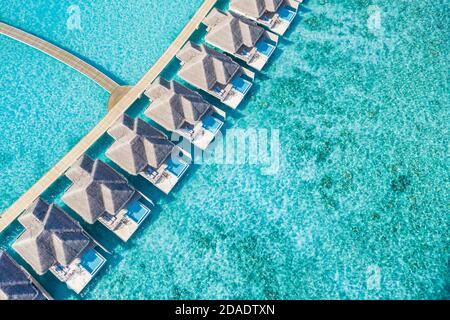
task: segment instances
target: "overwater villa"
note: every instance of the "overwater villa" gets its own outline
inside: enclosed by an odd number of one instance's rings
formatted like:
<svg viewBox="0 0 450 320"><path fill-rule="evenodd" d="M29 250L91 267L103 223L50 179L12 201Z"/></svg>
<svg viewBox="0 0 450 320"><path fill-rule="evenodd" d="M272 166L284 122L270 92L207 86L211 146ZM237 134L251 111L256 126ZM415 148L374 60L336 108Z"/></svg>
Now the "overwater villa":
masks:
<svg viewBox="0 0 450 320"><path fill-rule="evenodd" d="M139 118L133 119L126 115L122 115L115 125L108 130L108 134L116 140L106 152L106 156L131 175L139 175L143 177L167 194L171 191L190 166L191 158L189 154L169 140L167 136L146 122ZM179 155L183 155L184 159Z"/></svg>
<svg viewBox="0 0 450 320"><path fill-rule="evenodd" d="M94 277L105 263L106 259L94 249L97 245L78 223L68 215L60 208L54 204L50 204L39 198L33 204L24 214L19 217L19 221L25 229L12 246L15 250L33 269L38 275L43 275L49 271L76 293L80 293Z"/></svg>
<svg viewBox="0 0 450 320"><path fill-rule="evenodd" d="M253 20L279 35L283 35L287 30L294 19L297 13L299 6L302 1L296 0L231 0L229 9L233 12Z"/></svg>
<svg viewBox="0 0 450 320"><path fill-rule="evenodd" d="M169 131L176 133L185 138L200 149L205 150L220 130L224 123L216 117L216 113L220 111L215 108L204 100L197 92L191 90L175 81L168 81L160 77L146 89L145 94L151 101L150 106L145 110L145 115ZM221 112L224 118L225 113Z"/></svg>
<svg viewBox="0 0 450 320"><path fill-rule="evenodd" d="M124 241L128 241L151 212L146 203L153 207L153 202L130 186L125 178L105 163L100 160L94 160L84 154L65 174L73 183L67 190L62 197L63 202L84 219L87 223L92 224L98 221L105 226Z"/></svg>
<svg viewBox="0 0 450 320"><path fill-rule="evenodd" d="M14 261L6 252L0 251L0 300L52 300L51 296L38 284L28 272Z"/></svg>
<svg viewBox="0 0 450 320"><path fill-rule="evenodd" d="M240 66L240 65L224 54L218 52L204 45L198 45L192 42L188 42L176 56L181 62L181 68L178 74L183 80L196 87L212 95L217 98L226 105L234 109L240 104L252 86L255 74L249 70Z"/></svg>
<svg viewBox="0 0 450 320"><path fill-rule="evenodd" d="M278 36L268 31L261 27L255 22L237 15L231 12L223 12L214 8L202 22L208 27L205 39L207 43L243 61L257 70L261 71L275 50L278 43Z"/></svg>

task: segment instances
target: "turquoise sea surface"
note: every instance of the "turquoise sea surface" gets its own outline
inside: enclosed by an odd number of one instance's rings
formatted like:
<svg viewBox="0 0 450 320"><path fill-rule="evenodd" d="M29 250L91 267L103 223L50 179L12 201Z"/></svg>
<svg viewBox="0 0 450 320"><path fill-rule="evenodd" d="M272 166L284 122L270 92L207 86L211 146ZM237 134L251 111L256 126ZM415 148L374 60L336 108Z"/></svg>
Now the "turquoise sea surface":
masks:
<svg viewBox="0 0 450 320"><path fill-rule="evenodd" d="M80 299L444 299L450 298L449 255L449 200L448 157L450 112L449 63L450 9L448 1L424 0L402 1L374 0L308 0L264 71L259 74L244 104L228 116L226 128L267 129L280 137L280 168L271 175L265 175L265 166L212 164L194 165L169 197L163 196L141 178L128 177L133 184L157 202L157 208L129 243L123 244L100 226L86 226L87 230L111 251L107 265L79 297L71 293L50 275L36 278L57 298ZM1 206L3 210L72 147L105 113L106 92L72 70L25 46L0 36L2 61L0 65L0 167ZM92 61L123 83L134 83L168 46L199 6L202 1L109 1L107 5L102 1L62 1L53 4L35 0L25 7L13 0L0 9L0 19L45 37ZM68 6L80 3L83 31L68 31L65 27ZM9 245L21 230L15 223L0 236L0 246L13 254ZM61 204L59 194L67 183L63 179L44 196ZM103 149L111 141L106 137L88 152L105 160ZM143 101L133 107L129 114L141 114L146 105Z"/></svg>

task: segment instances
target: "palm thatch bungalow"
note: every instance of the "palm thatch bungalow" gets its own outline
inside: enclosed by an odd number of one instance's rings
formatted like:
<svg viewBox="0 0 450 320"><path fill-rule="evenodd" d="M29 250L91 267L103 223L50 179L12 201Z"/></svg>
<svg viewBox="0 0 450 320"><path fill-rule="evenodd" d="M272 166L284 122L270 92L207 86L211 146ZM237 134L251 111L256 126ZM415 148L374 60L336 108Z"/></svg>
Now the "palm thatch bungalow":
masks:
<svg viewBox="0 0 450 320"><path fill-rule="evenodd" d="M257 70L261 71L268 61L277 46L278 40L278 36L268 31L261 27L255 22L237 15L231 12L223 12L214 8L202 22L208 27L205 39L207 43L243 61Z"/></svg>
<svg viewBox="0 0 450 320"><path fill-rule="evenodd" d="M66 283L68 287L77 293L81 292L106 262L105 258L95 250L96 244L76 221L69 216L60 208L54 204L50 205L42 199L37 199L29 209L19 218L19 222L24 226L25 230L17 239L12 246L16 251L34 270L37 274L42 275L50 271L61 281Z"/></svg>
<svg viewBox="0 0 450 320"><path fill-rule="evenodd" d="M0 300L52 300L51 296L37 283L29 273L15 262L6 252L0 251Z"/></svg>
<svg viewBox="0 0 450 320"><path fill-rule="evenodd" d="M299 6L303 1L301 0L231 0L229 10L238 14L253 20L279 35L283 35L287 30L294 19L297 13Z"/></svg>
<svg viewBox="0 0 450 320"><path fill-rule="evenodd" d="M146 89L145 94L151 101L149 108L145 111L145 115L160 125L167 130L178 134L188 140L200 149L205 150L217 134L224 123L213 115L219 112L225 117L225 114L208 103L196 92L191 90L175 81L168 81L160 77Z"/></svg>
<svg viewBox="0 0 450 320"><path fill-rule="evenodd" d="M108 130L108 134L116 140L106 152L106 156L131 175L140 175L149 181L162 191L168 194L181 178L189 167L190 157L186 152L169 140L167 136L146 122L139 118L133 119L126 115L122 115L116 123ZM189 160L185 161L179 157L180 152Z"/></svg>
<svg viewBox="0 0 450 320"><path fill-rule="evenodd" d="M249 70L240 66L229 57L210 48L204 45L198 45L189 41L177 55L177 57L181 62L182 66L178 73L181 78L192 85L214 96L226 105L234 109L240 104L252 86L252 82L254 78L255 74Z"/></svg>
<svg viewBox="0 0 450 320"><path fill-rule="evenodd" d="M151 205L154 205L150 200L130 186L125 178L105 163L99 160L94 160L84 154L65 174L72 181L72 185L68 188L62 198L65 204L83 218L87 223L92 224L98 221L115 233L118 237L124 241L128 241L136 231L151 211L142 201L142 198Z"/></svg>

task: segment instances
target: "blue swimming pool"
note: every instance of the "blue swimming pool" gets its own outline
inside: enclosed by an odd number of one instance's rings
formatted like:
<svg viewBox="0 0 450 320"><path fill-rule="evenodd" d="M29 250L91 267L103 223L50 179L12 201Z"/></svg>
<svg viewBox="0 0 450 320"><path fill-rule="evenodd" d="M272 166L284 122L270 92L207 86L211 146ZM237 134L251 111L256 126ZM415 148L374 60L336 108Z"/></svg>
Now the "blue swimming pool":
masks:
<svg viewBox="0 0 450 320"><path fill-rule="evenodd" d="M244 95L249 91L252 86L252 84L250 81L246 80L241 77L237 76L239 77L236 77L232 80L233 88Z"/></svg>
<svg viewBox="0 0 450 320"><path fill-rule="evenodd" d="M192 176L181 181L175 193L158 199L158 216L129 243L120 245L106 228L95 226L88 228L91 235L114 248L108 259L112 265L79 297L52 277L36 277L54 297L62 299L361 299L448 299L448 198L448 82L448 7L443 0L397 1L309 0L298 24L279 42L279 57L256 77L256 85L245 107L227 116L227 128L279 130L280 169L271 175L263 173L264 165L195 165ZM103 96L88 79L85 83L73 73L19 45L0 40L2 60L0 64L0 120L0 167L0 201L9 202L45 172L49 162L57 161L106 111ZM33 0L24 5L22 0L8 0L0 11L0 20L13 20L20 25L29 26L75 51L86 47L82 54L127 80L141 76L143 70L160 56L202 1L162 0L129 1ZM65 30L66 10L72 3L82 7L82 33ZM126 176L134 186L151 198L156 188L143 178ZM6 249L21 231L14 229L0 236L0 246ZM135 35L127 32L132 28L140 31Z"/></svg>
<svg viewBox="0 0 450 320"><path fill-rule="evenodd" d="M296 15L296 12L289 9L285 7L283 8L281 8L278 13L279 13L280 18L289 22L293 22L292 21Z"/></svg>
<svg viewBox="0 0 450 320"><path fill-rule="evenodd" d="M91 275L95 275L101 267L105 264L106 260L94 249L90 249L81 257L81 261L80 263Z"/></svg>
<svg viewBox="0 0 450 320"><path fill-rule="evenodd" d="M129 205L127 209L128 209L127 216L129 217L135 222L139 225L143 222L148 215L152 211L139 201L135 201Z"/></svg>
<svg viewBox="0 0 450 320"><path fill-rule="evenodd" d="M203 124L203 128L213 133L214 134L223 126L223 122L211 115L208 115L202 122Z"/></svg>
<svg viewBox="0 0 450 320"><path fill-rule="evenodd" d="M273 53L276 47L276 46L273 45L266 42L267 41L261 40L263 41L258 42L256 46L259 53L260 53L266 56L266 57L270 57Z"/></svg>
<svg viewBox="0 0 450 320"><path fill-rule="evenodd" d="M184 174L189 167L189 164L187 164L180 160L181 161L169 159L167 163L168 167L167 170L168 170L175 175L175 176L180 177Z"/></svg>

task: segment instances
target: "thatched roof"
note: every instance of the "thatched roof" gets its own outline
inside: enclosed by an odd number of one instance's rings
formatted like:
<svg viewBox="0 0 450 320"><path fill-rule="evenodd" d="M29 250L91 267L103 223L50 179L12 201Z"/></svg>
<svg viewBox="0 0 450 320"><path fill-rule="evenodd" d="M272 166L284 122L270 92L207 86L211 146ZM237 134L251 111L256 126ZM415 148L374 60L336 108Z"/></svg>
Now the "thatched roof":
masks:
<svg viewBox="0 0 450 320"><path fill-rule="evenodd" d="M46 300L46 298L42 292L34 285L29 274L12 259L7 253L0 251L0 300Z"/></svg>
<svg viewBox="0 0 450 320"><path fill-rule="evenodd" d="M99 160L94 160L84 154L66 173L66 176L74 183L63 195L62 199L70 208L76 212L87 222L91 224L95 223L99 217L106 213L115 215L128 204L135 193L135 189L130 186L125 178L105 163Z"/></svg>
<svg viewBox="0 0 450 320"><path fill-rule="evenodd" d="M150 108L145 111L145 115L152 119L171 132L181 128L186 123L194 125L200 121L206 113L211 110L211 105L204 100L199 94L189 89L175 81L168 81L160 77L147 89L146 94L152 101Z"/></svg>
<svg viewBox="0 0 450 320"><path fill-rule="evenodd" d="M216 84L227 85L238 71L241 67L229 57L203 45L197 45L189 41L177 55L177 58L185 63L178 73L181 78L193 85L204 90L211 90Z"/></svg>
<svg viewBox="0 0 450 320"><path fill-rule="evenodd" d="M265 12L269 12L273 13L277 12L284 0L231 0L230 5L230 9L233 10L239 11L251 17L260 18Z"/></svg>
<svg viewBox="0 0 450 320"><path fill-rule="evenodd" d="M210 30L205 38L208 42L225 51L233 54L238 53L242 47L253 48L264 33L264 29L260 27L254 22L247 19L244 19L230 12L223 12L217 9L213 9L203 22Z"/></svg>
<svg viewBox="0 0 450 320"><path fill-rule="evenodd" d="M175 145L165 135L155 128L141 119L137 118L133 119L126 115L123 115L108 132L115 140L114 144L106 151L106 155L118 165L131 174L136 175L144 171L149 166L157 170L163 164L170 155Z"/></svg>
<svg viewBox="0 0 450 320"><path fill-rule="evenodd" d="M90 241L89 237L85 234L81 226L61 209L54 204L50 205L42 199L38 199L33 204L23 215L19 217L19 222L25 227L25 231L16 241L12 246L26 262L33 267L36 272L41 275L47 272L49 268L57 264L64 265L68 265L81 254L84 249L89 245Z"/></svg>

